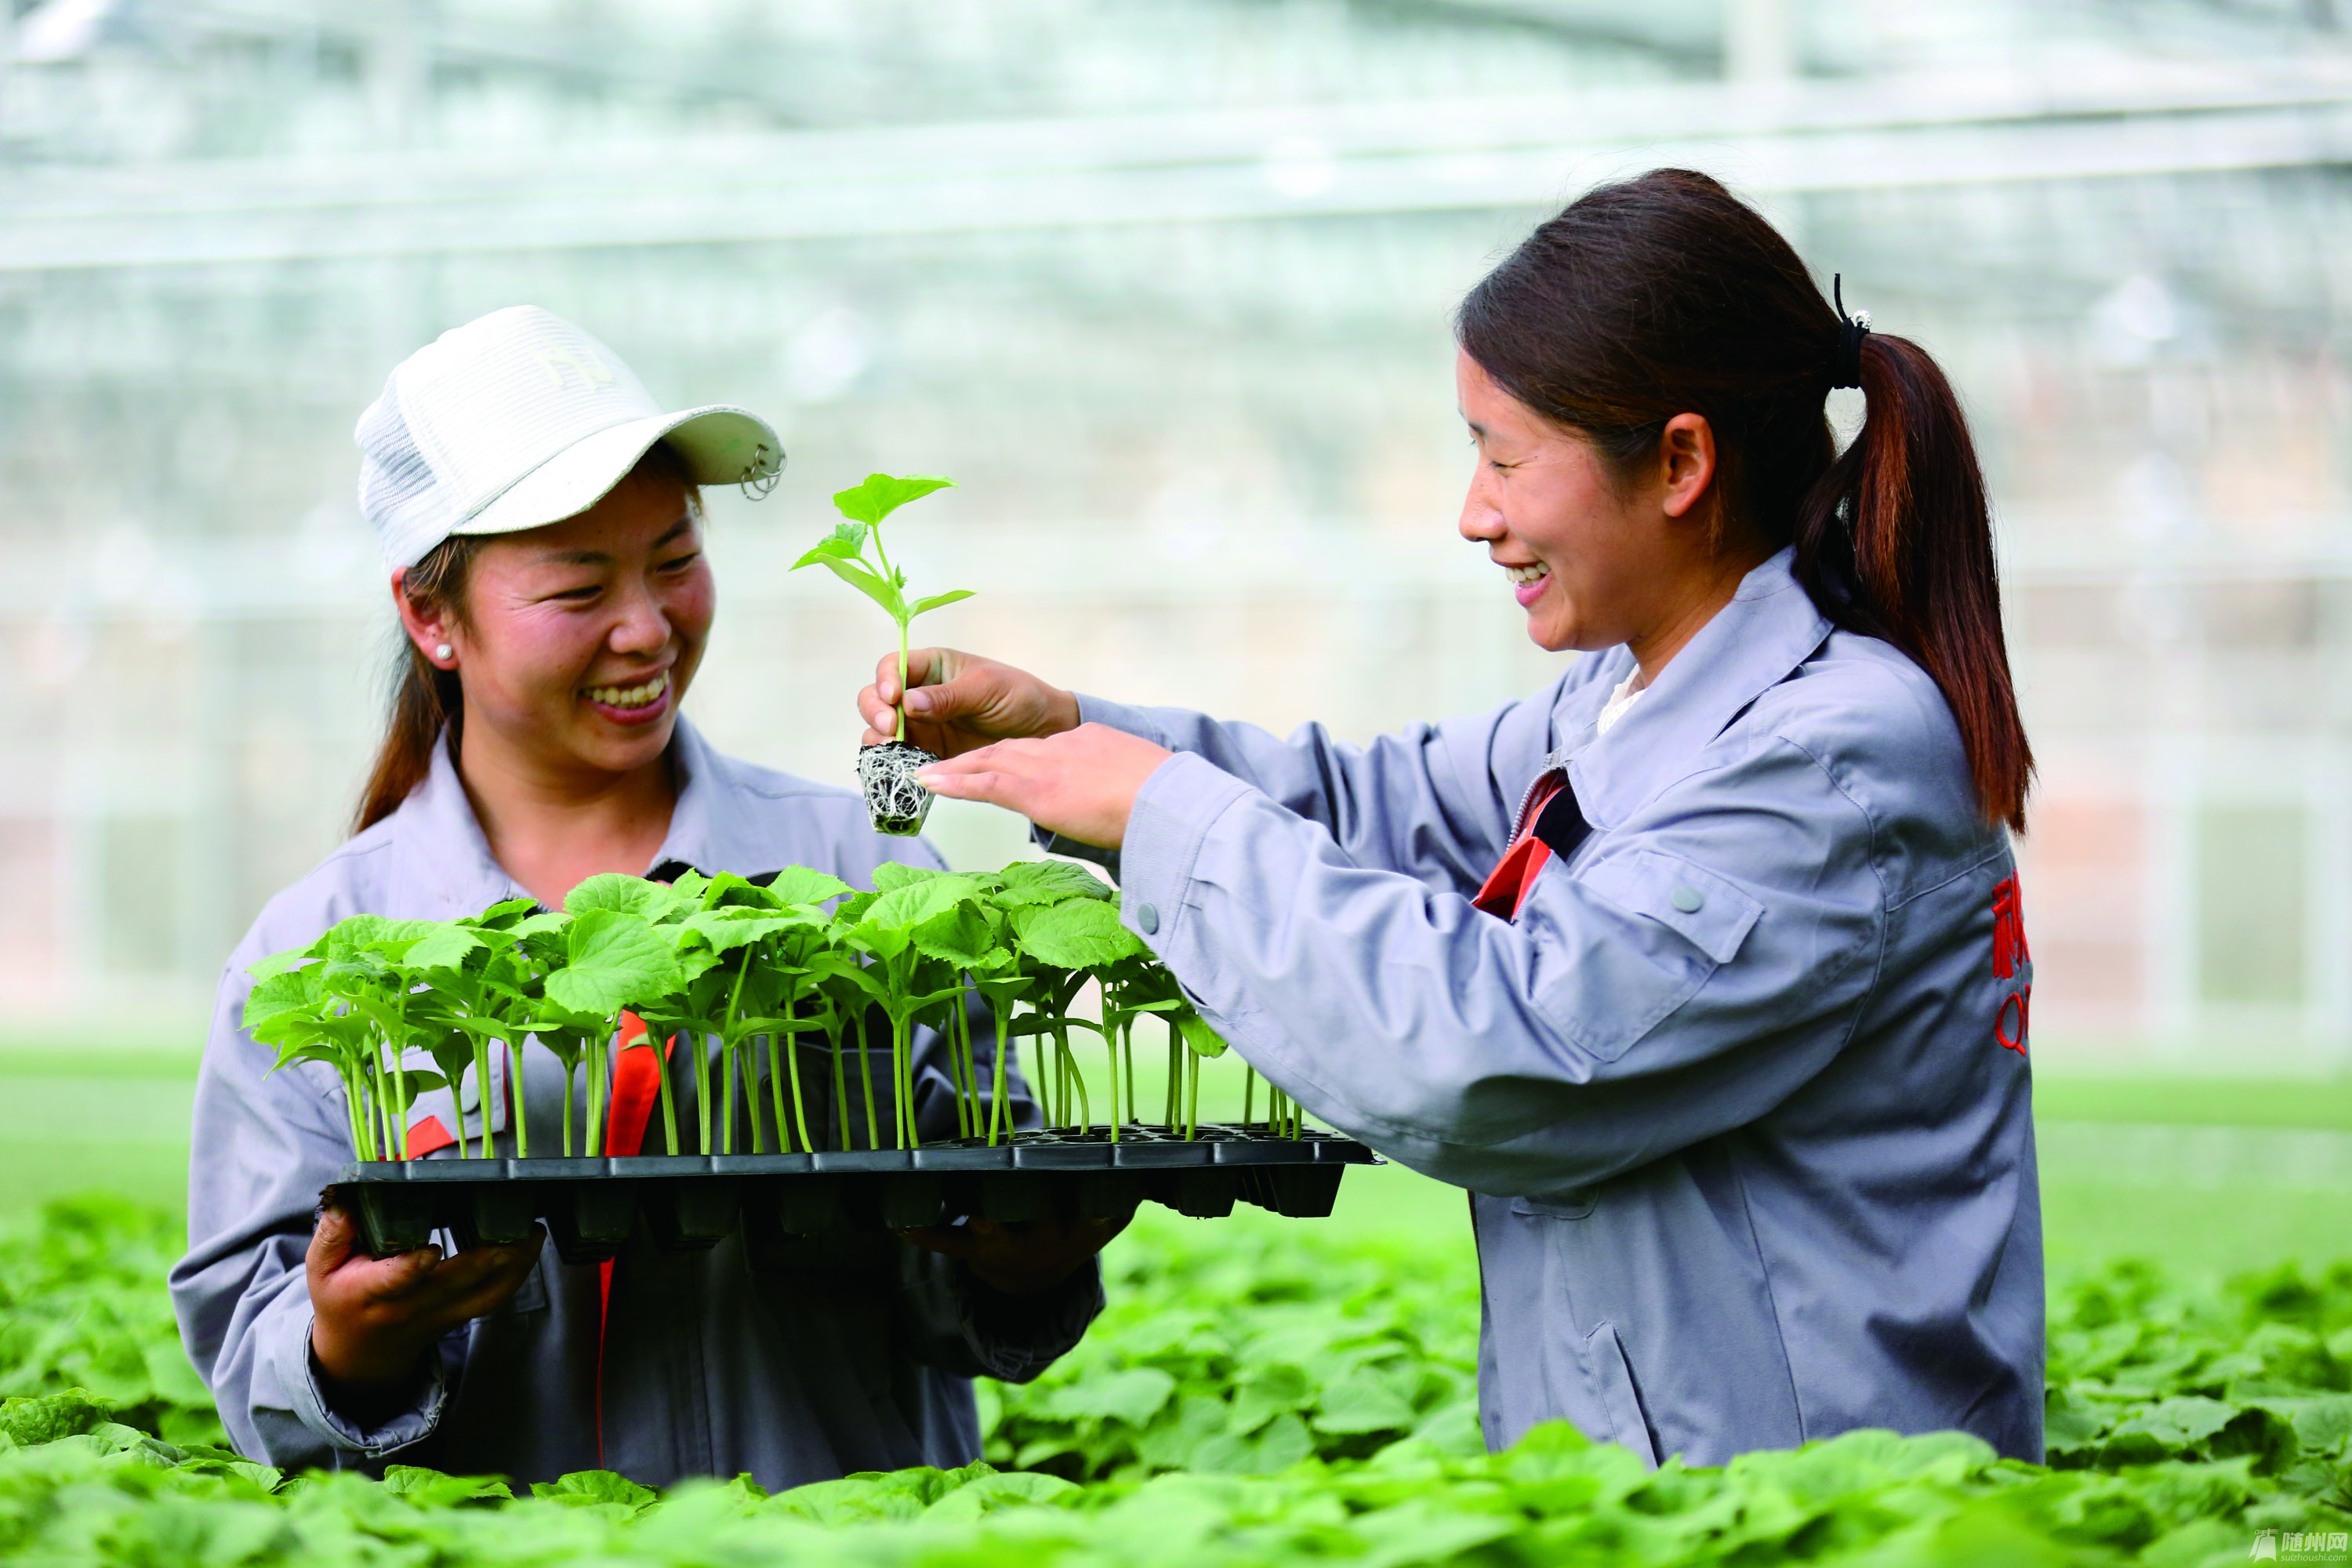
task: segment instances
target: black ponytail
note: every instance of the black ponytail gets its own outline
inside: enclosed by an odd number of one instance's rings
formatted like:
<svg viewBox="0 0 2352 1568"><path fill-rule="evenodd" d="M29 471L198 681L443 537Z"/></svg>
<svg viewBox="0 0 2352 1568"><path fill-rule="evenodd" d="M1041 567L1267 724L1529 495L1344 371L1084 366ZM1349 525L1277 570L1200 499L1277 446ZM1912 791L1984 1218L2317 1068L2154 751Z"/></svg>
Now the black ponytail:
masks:
<svg viewBox="0 0 2352 1568"><path fill-rule="evenodd" d="M1801 511L1794 534L1797 575L1826 614L1852 627L1904 648L1933 678L1948 700L1967 746L1975 789L1987 815L2021 831L2033 761L2016 703L2006 650L1985 483L1957 395L1933 358L1909 340L1873 333L1861 343L1860 378L1868 410L1859 435L1817 482Z"/></svg>

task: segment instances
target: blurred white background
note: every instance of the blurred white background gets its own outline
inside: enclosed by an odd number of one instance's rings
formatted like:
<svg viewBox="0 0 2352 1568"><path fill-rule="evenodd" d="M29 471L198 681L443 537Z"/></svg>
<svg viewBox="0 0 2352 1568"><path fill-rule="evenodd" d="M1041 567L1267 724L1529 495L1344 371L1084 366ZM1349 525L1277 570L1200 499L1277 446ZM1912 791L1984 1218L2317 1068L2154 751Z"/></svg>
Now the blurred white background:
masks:
<svg viewBox="0 0 2352 1568"><path fill-rule="evenodd" d="M1453 405L1448 313L1464 288L1536 221L1597 180L1667 162L1708 169L1768 208L1824 279L1942 358L1968 397L1994 481L2015 650L2043 773L2024 878L2044 1058L2286 1072L2352 1062L2352 389L2343 365L2352 232L2352 8L2336 0L0 0L0 672L15 697L0 752L0 995L13 1028L187 1032L259 903L339 842L379 722L391 626L373 541L354 510L352 426L394 362L442 330L501 304L540 302L604 336L665 399L748 403L783 429L792 468L766 502L713 495L721 626L688 710L729 750L845 783L858 729L849 697L890 638L880 615L827 577L782 570L827 524L827 494L874 468L950 473L962 484L893 524L919 587L980 590L925 629L1091 689L1351 735L1502 701L1548 675L1496 574L1453 530L1470 458ZM1016 826L975 807L934 817L951 857L992 864L1020 851Z"/></svg>

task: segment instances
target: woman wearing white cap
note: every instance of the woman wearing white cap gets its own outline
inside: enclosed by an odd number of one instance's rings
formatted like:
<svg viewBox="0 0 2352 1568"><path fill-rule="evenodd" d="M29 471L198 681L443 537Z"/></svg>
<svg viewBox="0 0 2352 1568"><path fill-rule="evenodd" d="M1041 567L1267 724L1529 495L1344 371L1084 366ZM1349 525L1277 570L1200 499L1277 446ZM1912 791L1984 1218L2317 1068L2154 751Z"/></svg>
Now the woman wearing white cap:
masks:
<svg viewBox="0 0 2352 1568"><path fill-rule="evenodd" d="M226 967L196 1095L188 1253L171 1279L184 1340L242 1451L278 1465L376 1468L391 1461L535 1479L605 1467L648 1482L746 1472L772 1488L874 1468L968 1463L980 1446L969 1375L1026 1379L1074 1343L1102 1302L1092 1255L1110 1235L1103 1225L974 1226L955 1262L881 1236L867 1250L786 1257L782 1239L737 1237L701 1255L625 1252L615 1264L567 1266L536 1246L368 1258L340 1208L313 1209L348 1153L341 1084L312 1063L279 1071L240 1026L249 964L355 913L446 920L522 894L553 907L586 876L684 867L752 874L800 863L866 885L880 859L940 863L921 841L875 836L859 798L719 755L679 714L714 613L698 485L769 480L783 461L774 431L745 410L715 405L666 413L609 348L548 311L513 307L450 331L402 363L360 423L362 509L380 532L407 643L393 712L350 842L268 906ZM516 1093L542 1126L560 1116L563 1079L552 1058L536 1054L514 1085L493 1057L487 1121L502 1133ZM953 1123L950 1076L927 1061L917 1084L918 1121ZM446 1144L457 1112L445 1091L420 1103L411 1150Z"/></svg>

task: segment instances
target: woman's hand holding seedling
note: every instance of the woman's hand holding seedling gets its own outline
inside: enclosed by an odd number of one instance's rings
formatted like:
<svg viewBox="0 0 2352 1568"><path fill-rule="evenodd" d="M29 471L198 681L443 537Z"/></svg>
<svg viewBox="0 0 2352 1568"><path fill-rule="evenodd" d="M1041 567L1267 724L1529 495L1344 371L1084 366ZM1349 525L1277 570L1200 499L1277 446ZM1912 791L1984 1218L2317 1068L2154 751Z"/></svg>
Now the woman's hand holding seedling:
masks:
<svg viewBox="0 0 2352 1568"><path fill-rule="evenodd" d="M1076 697L1012 666L954 649L929 647L908 652L903 719L898 655L885 655L877 663L875 680L858 694L858 710L867 728L862 743L876 744L893 739L903 721L906 738L940 758L951 757L1005 739L1048 736L1076 728L1080 721Z"/></svg>
<svg viewBox="0 0 2352 1568"><path fill-rule="evenodd" d="M307 1254L306 1269L314 1318L310 1344L318 1363L332 1380L363 1399L372 1393L394 1393L409 1384L431 1344L459 1325L495 1310L511 1298L537 1262L541 1235L523 1246L470 1249L446 1259L434 1246L379 1260L360 1248L357 1225L341 1206L331 1203L322 1210Z"/></svg>
<svg viewBox="0 0 2352 1568"><path fill-rule="evenodd" d="M908 652L902 704L898 656L886 655L857 700L868 745L888 740L904 725L906 735L944 761L922 769L917 780L936 795L996 804L1070 839L1108 849L1120 847L1136 795L1146 779L1172 753L1148 741L1097 724L1081 724L1076 696L1012 666L953 649L931 647Z"/></svg>
<svg viewBox="0 0 2352 1568"><path fill-rule="evenodd" d="M1041 827L1078 842L1108 849L1121 847L1136 798L1147 779L1173 754L1153 742L1099 723L1087 723L1048 737L1002 741L925 767L917 781L941 797L987 802L1020 814Z"/></svg>

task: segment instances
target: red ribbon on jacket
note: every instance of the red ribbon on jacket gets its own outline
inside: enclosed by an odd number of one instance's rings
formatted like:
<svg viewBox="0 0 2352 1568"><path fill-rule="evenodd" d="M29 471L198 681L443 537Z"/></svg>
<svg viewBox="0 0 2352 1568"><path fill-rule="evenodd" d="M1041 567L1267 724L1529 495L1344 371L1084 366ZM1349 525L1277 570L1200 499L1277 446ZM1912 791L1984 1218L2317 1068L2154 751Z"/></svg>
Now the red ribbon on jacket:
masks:
<svg viewBox="0 0 2352 1568"><path fill-rule="evenodd" d="M1476 908L1505 920L1514 920L1533 885L1537 875L1552 855L1551 847L1536 835L1535 828L1546 807L1565 784L1565 774L1556 771L1542 777L1530 792L1514 838L1472 902Z"/></svg>
<svg viewBox="0 0 2352 1568"><path fill-rule="evenodd" d="M616 1051L604 1152L611 1157L627 1157L640 1154L653 1109L660 1094L663 1065L677 1037L665 1041L658 1055L649 1045L646 1023L634 1013L623 1011L615 1038ZM595 1384L596 1437L600 1468L604 1463L602 1395L609 1304L614 1260L607 1259L599 1264L599 1311Z"/></svg>

